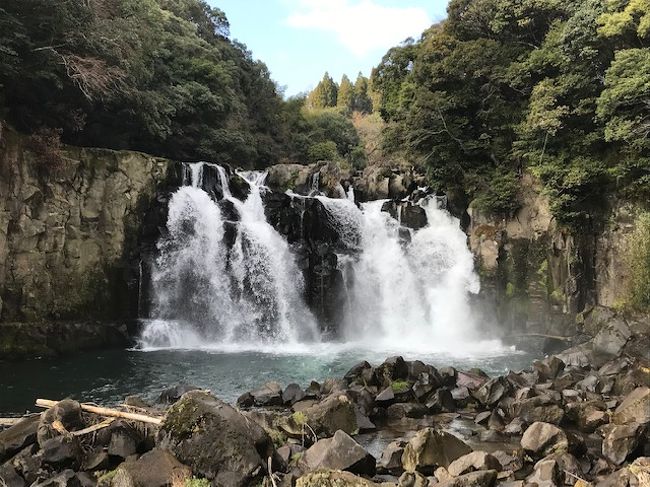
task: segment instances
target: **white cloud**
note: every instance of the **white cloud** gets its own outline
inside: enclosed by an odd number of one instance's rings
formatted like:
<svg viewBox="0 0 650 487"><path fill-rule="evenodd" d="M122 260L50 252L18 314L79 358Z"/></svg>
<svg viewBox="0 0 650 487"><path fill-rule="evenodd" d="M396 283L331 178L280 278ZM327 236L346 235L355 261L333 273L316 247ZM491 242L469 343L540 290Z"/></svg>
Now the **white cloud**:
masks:
<svg viewBox="0 0 650 487"><path fill-rule="evenodd" d="M432 23L427 13L423 8L409 7L390 7L379 5L372 0L295 0L292 4L296 10L286 20L288 25L295 28L319 30L335 34L338 41L353 54L360 57L379 49L385 50L409 37L417 37Z"/></svg>

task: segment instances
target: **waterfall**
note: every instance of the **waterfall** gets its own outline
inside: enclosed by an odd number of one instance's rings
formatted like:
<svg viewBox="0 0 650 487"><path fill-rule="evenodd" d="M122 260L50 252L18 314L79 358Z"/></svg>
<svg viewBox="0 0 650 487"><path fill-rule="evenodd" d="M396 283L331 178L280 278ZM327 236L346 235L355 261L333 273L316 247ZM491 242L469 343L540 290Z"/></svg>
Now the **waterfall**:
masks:
<svg viewBox="0 0 650 487"><path fill-rule="evenodd" d="M193 347L207 344L236 344L293 343L316 340L316 323L303 300L303 279L287 243L266 220L261 195L266 173L240 173L250 186L250 193L244 203L231 196L226 169L210 163L184 164L183 185L171 197L168 208L167 235L158 243L159 253L152 272L153 294L153 319L146 323L141 339L144 347ZM213 190L215 181L206 181L206 169L216 176L224 199L232 203L239 214L235 243L229 245L225 238L225 222L219 204L208 192Z"/></svg>
<svg viewBox="0 0 650 487"><path fill-rule="evenodd" d="M347 268L343 274L350 302L343 325L343 337L349 341L360 341L376 347L398 347L413 350L425 348L431 350L443 350L449 346L459 345L476 338L476 329L467 296L479 290L478 278L474 272L472 255L466 244L466 237L460 228L459 222L444 210L439 209L435 198L430 198L423 203L429 222L427 226L411 233L410 243L400 238L400 222L381 210L384 200L365 203L362 208L360 253L355 261L343 260Z"/></svg>

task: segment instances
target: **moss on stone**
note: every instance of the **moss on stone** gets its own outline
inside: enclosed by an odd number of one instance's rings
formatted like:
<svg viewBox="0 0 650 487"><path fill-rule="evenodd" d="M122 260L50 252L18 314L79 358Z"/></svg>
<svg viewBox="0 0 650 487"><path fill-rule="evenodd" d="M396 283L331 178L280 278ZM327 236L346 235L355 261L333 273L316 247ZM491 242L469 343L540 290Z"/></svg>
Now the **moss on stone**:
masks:
<svg viewBox="0 0 650 487"><path fill-rule="evenodd" d="M396 380L392 382L391 383L391 387L394 393L403 393L409 390L410 388L410 384L406 381L400 380Z"/></svg>

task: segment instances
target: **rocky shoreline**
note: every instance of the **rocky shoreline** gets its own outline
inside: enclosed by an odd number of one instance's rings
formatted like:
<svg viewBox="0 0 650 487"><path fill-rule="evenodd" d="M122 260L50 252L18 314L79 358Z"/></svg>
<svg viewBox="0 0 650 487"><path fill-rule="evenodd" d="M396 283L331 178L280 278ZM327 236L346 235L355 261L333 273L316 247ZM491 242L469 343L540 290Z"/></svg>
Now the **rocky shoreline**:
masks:
<svg viewBox="0 0 650 487"><path fill-rule="evenodd" d="M614 319L591 340L532 364L530 369L491 378L478 369L462 371L450 367L440 368L394 356L377 366L361 361L342 377L306 386L269 383L242 395L234 408L207 391L181 385L163 392L153 406L134 396L127 398L122 410L146 414L160 422L160 426L124 419L108 420L81 410L80 403L65 399L43 413L29 416L0 433L0 478L7 487L38 486L229 486L365 487L378 486L423 487L437 485L449 487L529 486L647 486L650 479L650 346L647 323Z"/></svg>

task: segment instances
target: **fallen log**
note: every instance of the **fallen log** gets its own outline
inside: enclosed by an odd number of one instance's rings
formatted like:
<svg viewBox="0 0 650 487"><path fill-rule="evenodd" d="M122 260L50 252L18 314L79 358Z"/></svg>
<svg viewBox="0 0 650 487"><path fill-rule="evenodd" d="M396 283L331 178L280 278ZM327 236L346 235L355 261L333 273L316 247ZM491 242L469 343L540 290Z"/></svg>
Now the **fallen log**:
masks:
<svg viewBox="0 0 650 487"><path fill-rule="evenodd" d="M113 409L89 405L87 404L81 404L81 409L87 412L103 416L119 418L153 424L159 425L162 423L162 419L142 414L124 412ZM59 402L44 399L36 399L36 406L44 408L50 408L55 406Z"/></svg>

